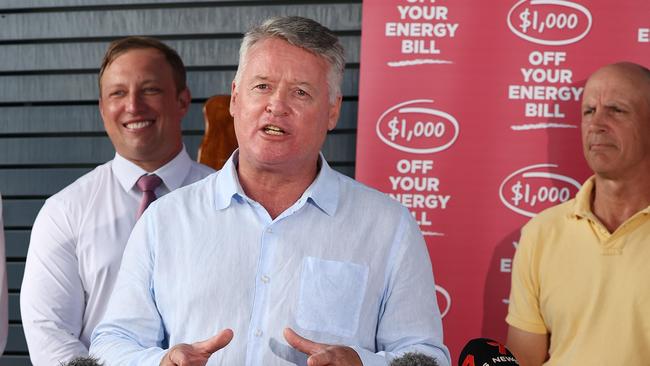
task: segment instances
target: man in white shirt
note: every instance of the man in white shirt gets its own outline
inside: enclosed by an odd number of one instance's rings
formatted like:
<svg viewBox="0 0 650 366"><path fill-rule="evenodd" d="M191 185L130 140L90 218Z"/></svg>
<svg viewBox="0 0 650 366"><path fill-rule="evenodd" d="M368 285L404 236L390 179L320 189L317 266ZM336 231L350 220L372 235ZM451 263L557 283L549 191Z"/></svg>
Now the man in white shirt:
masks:
<svg viewBox="0 0 650 366"><path fill-rule="evenodd" d="M6 345L8 333L8 292L6 266L5 249L4 229L2 211L2 197L0 194L0 354L2 354Z"/></svg>
<svg viewBox="0 0 650 366"><path fill-rule="evenodd" d="M59 365L77 356L87 356L91 333L103 315L110 296L128 237L139 216L151 200L182 186L198 181L214 171L191 160L182 144L181 121L189 108L190 98L183 62L175 51L157 40L144 37L129 37L110 44L99 72L99 107L106 131L116 150L115 159L96 168L47 200L39 213L33 226L21 294L21 312L31 360L35 366Z"/></svg>
<svg viewBox="0 0 650 366"><path fill-rule="evenodd" d="M450 365L449 353L443 342L441 319L435 297L435 286L429 257L420 229L407 209L394 200L333 170L319 152L328 132L337 124L342 98L340 88L344 67L344 51L335 34L315 21L299 17L273 18L250 30L242 42L238 72L232 84L231 108L239 149L218 173L169 195L154 203L133 229L105 316L93 333L91 353L108 366L206 366L285 366L296 365L387 366L392 359L406 352L421 352L436 359L441 366Z"/></svg>

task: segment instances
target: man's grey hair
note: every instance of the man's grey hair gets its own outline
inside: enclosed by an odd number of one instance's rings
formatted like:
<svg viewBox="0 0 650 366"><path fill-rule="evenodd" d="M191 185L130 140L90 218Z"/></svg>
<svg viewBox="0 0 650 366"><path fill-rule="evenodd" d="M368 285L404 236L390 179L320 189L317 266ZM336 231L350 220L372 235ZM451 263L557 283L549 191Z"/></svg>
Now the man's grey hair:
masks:
<svg viewBox="0 0 650 366"><path fill-rule="evenodd" d="M246 33L242 41L239 52L239 63L234 82L239 86L242 70L246 67L248 53L255 44L263 40L271 38L279 38L294 46L299 47L326 60L330 64L327 77L330 103L334 103L341 94L341 86L345 64L344 50L337 37L332 31L311 19L295 16L271 18L252 28Z"/></svg>

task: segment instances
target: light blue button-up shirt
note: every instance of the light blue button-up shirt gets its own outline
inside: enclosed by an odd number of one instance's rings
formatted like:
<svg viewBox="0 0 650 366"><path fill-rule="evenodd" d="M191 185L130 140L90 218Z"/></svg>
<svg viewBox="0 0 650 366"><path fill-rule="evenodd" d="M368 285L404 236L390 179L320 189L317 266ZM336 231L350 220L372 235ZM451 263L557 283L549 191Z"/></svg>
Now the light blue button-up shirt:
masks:
<svg viewBox="0 0 650 366"><path fill-rule="evenodd" d="M226 328L234 330L234 338L228 346L212 355L207 365L248 366L306 365L306 356L288 345L282 334L284 327L290 327L304 337L320 343L348 345L356 350L365 365L387 365L395 357L409 351L423 352L437 358L439 365L450 365L449 353L442 341L442 328L429 256L419 228L407 210L398 203L384 195L332 170L323 158L319 174L298 201L274 220L259 203L246 196L238 181L235 154L220 171L197 183L175 191L154 202L136 225L127 246L118 278L104 319L95 330L90 351L108 365L158 365L169 346L205 340Z"/></svg>

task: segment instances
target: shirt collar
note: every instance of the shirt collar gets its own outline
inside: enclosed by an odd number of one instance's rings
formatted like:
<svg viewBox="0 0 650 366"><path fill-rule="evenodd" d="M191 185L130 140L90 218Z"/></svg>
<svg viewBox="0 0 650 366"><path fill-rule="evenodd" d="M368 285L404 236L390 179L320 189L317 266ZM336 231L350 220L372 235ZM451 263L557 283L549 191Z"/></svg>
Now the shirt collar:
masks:
<svg viewBox="0 0 650 366"><path fill-rule="evenodd" d="M584 218L592 216L591 207L591 201L592 193L594 185L595 176L590 176L583 184L576 195L574 207L570 215L576 218Z"/></svg>
<svg viewBox="0 0 650 366"><path fill-rule="evenodd" d="M303 195L303 198L308 198L318 207L331 217L335 213L338 206L339 198L339 177L329 165L321 153L319 157L320 170L314 182L309 186Z"/></svg>
<svg viewBox="0 0 650 366"><path fill-rule="evenodd" d="M334 214L337 208L339 199L339 187L338 176L328 164L321 153L319 157L320 170L316 178L301 196L300 200L309 200L330 216ZM236 167L238 163L238 150L236 150L224 165L220 171L215 181L216 187L216 209L220 210L229 206L233 197L240 197L245 198L246 196L239 182Z"/></svg>
<svg viewBox="0 0 650 366"><path fill-rule="evenodd" d="M187 153L184 145L182 150L170 161L155 171L150 173L155 174L161 178L166 188L170 191L177 189L181 186L191 167L192 160ZM116 152L112 165L112 170L121 185L126 191L130 191L135 185L140 176L149 173L132 162L123 157Z"/></svg>
<svg viewBox="0 0 650 366"><path fill-rule="evenodd" d="M595 186L595 175L589 178L582 186L576 195L575 203L573 211L571 212L571 216L578 218L589 218L594 216L591 209L592 193ZM646 214L650 214L650 206L649 206L639 212Z"/></svg>
<svg viewBox="0 0 650 366"><path fill-rule="evenodd" d="M233 197L235 196L246 197L238 180L236 167L238 163L238 148L226 162L216 176L215 185L216 197L215 204L217 210L222 210L229 206Z"/></svg>

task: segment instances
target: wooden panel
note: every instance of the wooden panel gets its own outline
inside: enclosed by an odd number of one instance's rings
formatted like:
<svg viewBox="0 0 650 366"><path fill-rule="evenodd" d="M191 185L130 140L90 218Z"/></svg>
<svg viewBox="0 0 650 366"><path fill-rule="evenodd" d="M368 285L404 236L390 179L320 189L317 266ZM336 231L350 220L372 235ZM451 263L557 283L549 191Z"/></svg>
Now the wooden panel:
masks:
<svg viewBox="0 0 650 366"><path fill-rule="evenodd" d="M354 166L333 166L332 168L345 175L351 178L354 178L354 175L355 171Z"/></svg>
<svg viewBox="0 0 650 366"><path fill-rule="evenodd" d="M7 258L25 258L27 255L28 248L31 231L29 230L5 230L5 253Z"/></svg>
<svg viewBox="0 0 650 366"><path fill-rule="evenodd" d="M358 101L354 100L352 101L344 101L342 104L341 110L338 123L335 130L343 130L341 129L350 130L356 130L357 128L358 105Z"/></svg>
<svg viewBox="0 0 650 366"><path fill-rule="evenodd" d="M4 139L0 147L0 164L22 164L26 165L37 164L54 164L58 163L79 164L99 164L114 158L114 149L109 139L105 137L46 137L44 138L18 138ZM184 140L189 154L194 158L202 136L185 136Z"/></svg>
<svg viewBox="0 0 650 366"><path fill-rule="evenodd" d="M136 34L148 34L159 35L240 34L244 32L254 23L272 16L285 15L297 15L315 19L332 30L341 31L356 31L360 30L361 8L360 4L324 4L317 6L313 4L289 5L274 5L264 6L210 6L202 7L146 9L92 10L57 12L45 12L5 13L0 24L0 40L25 40L103 37L117 37Z"/></svg>
<svg viewBox="0 0 650 366"><path fill-rule="evenodd" d="M25 9L58 8L88 6L112 6L119 5L150 4L154 2L158 4L172 4L179 3L179 0L93 0L49 0L46 2L42 0L2 0L0 3L0 9L8 10ZM192 0L193 3L210 2L210 3L219 2L233 2L230 0ZM240 3L259 0L237 0Z"/></svg>
<svg viewBox="0 0 650 366"><path fill-rule="evenodd" d="M7 279L8 287L10 291L18 291L21 286L24 272L25 264L22 262L7 262Z"/></svg>
<svg viewBox="0 0 650 366"><path fill-rule="evenodd" d="M8 307L9 321L16 323L21 321L20 304L20 295L17 293L10 293L8 299L9 309Z"/></svg>
<svg viewBox="0 0 650 366"><path fill-rule="evenodd" d="M79 42L81 43L10 44L0 45L0 72L50 71L55 70L81 70L98 71L107 46L109 42ZM238 63L238 52L241 38L225 38L221 39L162 40L178 52L187 67L235 67ZM346 59L348 63L359 63L360 36L342 36L341 41L346 51Z"/></svg>
<svg viewBox="0 0 650 366"><path fill-rule="evenodd" d="M332 134L327 137L322 148L322 151L327 161L333 163L354 162L355 158L356 144L356 134Z"/></svg>
<svg viewBox="0 0 650 366"><path fill-rule="evenodd" d="M27 345L25 339L23 330L21 324L9 324L9 333L6 347L4 352L27 352ZM13 366L13 364L6 364ZM3 361L5 358L3 356Z"/></svg>
<svg viewBox="0 0 650 366"><path fill-rule="evenodd" d="M103 133L104 129L97 105L87 105L39 106L0 107L0 134L16 134L69 133L86 132ZM204 128L202 109L203 103L197 102L192 104L188 113L183 120L183 131L202 132ZM343 101L337 129L356 129L358 101ZM2 183L0 175L0 192L4 192Z"/></svg>
<svg viewBox="0 0 650 366"><path fill-rule="evenodd" d="M52 168L48 169L0 169L0 191L5 197L10 196L16 196L39 195L37 196L51 195L59 191L71 183L82 175L90 171L91 168Z"/></svg>
<svg viewBox="0 0 650 366"><path fill-rule="evenodd" d="M9 355L5 355L0 358L0 366L32 366L28 356Z"/></svg>
<svg viewBox="0 0 650 366"><path fill-rule="evenodd" d="M48 75L0 76L0 85L4 85L0 90L0 102L61 102L65 101L74 102L82 101L93 102L98 99L97 84L97 75L92 74ZM206 99L210 96L218 94L229 94L231 90L231 84L236 71L190 71L187 75L187 81L194 98L201 98ZM358 92L358 68L346 69L342 87L343 96L356 96Z"/></svg>
<svg viewBox="0 0 650 366"><path fill-rule="evenodd" d="M43 199L16 200L8 199L3 201L3 209L4 223L5 227L31 227L38 212L44 203Z"/></svg>
<svg viewBox="0 0 650 366"><path fill-rule="evenodd" d="M99 132L103 132L104 130L97 104L92 105L60 106L8 106L0 107L0 134L17 134L40 133Z"/></svg>

